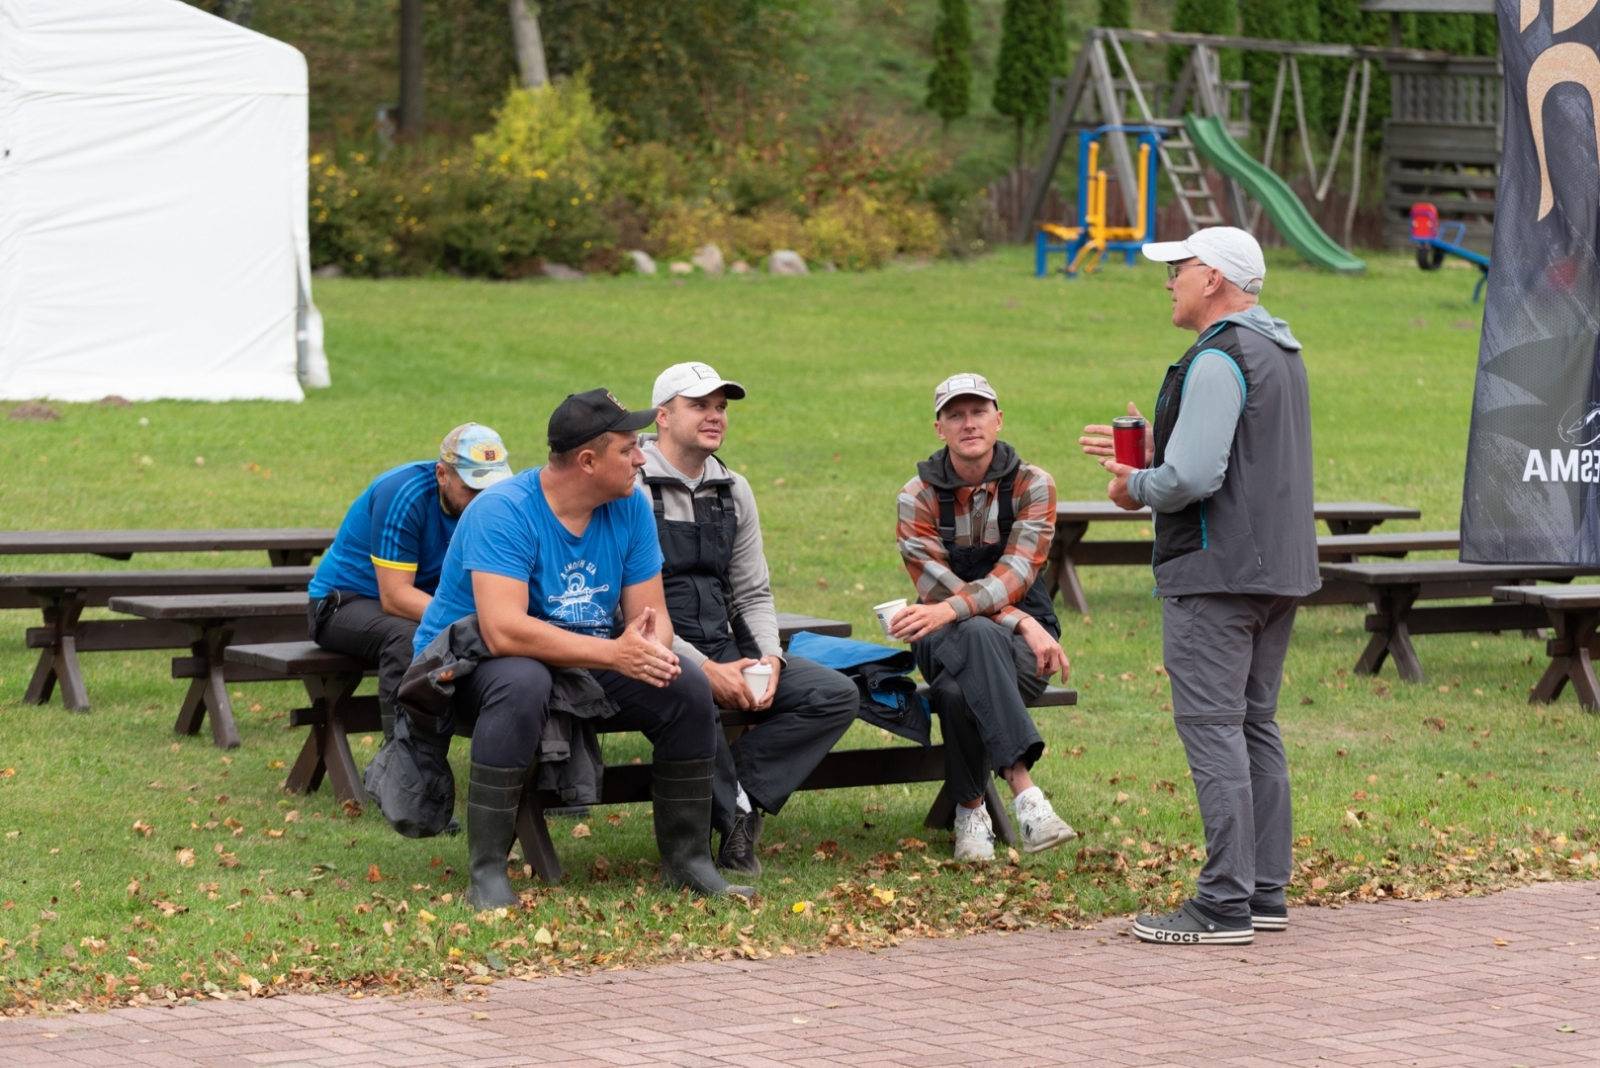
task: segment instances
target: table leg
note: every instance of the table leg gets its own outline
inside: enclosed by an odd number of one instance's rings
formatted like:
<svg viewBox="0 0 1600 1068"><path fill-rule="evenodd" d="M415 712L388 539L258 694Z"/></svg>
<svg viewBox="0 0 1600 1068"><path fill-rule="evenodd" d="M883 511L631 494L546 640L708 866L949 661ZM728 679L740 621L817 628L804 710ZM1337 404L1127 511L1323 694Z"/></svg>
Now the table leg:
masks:
<svg viewBox="0 0 1600 1068"><path fill-rule="evenodd" d="M284 788L292 793L303 794L316 791L320 786L326 767L323 757L324 742L322 736L323 726L314 724L309 729L308 735L296 761L285 781Z"/></svg>
<svg viewBox="0 0 1600 1068"><path fill-rule="evenodd" d="M1530 696L1530 703L1548 704L1556 699L1567 682L1571 681L1580 706L1591 712L1600 711L1600 686L1594 670L1591 646L1594 642L1600 618L1600 611L1561 611L1553 610L1549 613L1556 636L1547 643L1547 652L1553 659Z"/></svg>
<svg viewBox="0 0 1600 1068"><path fill-rule="evenodd" d="M319 679L318 683L325 701L327 720L321 734L322 744L321 757L333 782L336 798L340 801L353 800L362 805L367 804L368 798L361 775L356 766L349 743L341 705L361 683L361 675L348 676L336 676Z"/></svg>
<svg viewBox="0 0 1600 1068"><path fill-rule="evenodd" d="M1086 534L1089 524L1085 522L1058 523L1048 555L1045 576L1046 593L1053 597L1059 590L1064 607L1071 608L1081 615L1087 615L1089 610L1085 594L1072 559L1072 550Z"/></svg>
<svg viewBox="0 0 1600 1068"><path fill-rule="evenodd" d="M68 590L59 594L41 595L43 623L55 631L53 644L43 649L23 700L38 705L47 703L58 680L61 686L64 708L73 711L89 711L89 703L75 647L75 630L87 599L86 591Z"/></svg>
<svg viewBox="0 0 1600 1068"><path fill-rule="evenodd" d="M563 875L561 865L548 830L544 810L530 776L522 794L516 819L517 836L521 843L524 856L536 875L549 886L561 885Z"/></svg>
<svg viewBox="0 0 1600 1068"><path fill-rule="evenodd" d="M229 749L238 748L241 744L227 689L223 652L232 639L233 627L231 622L209 621L195 625L196 639L191 645L191 654L206 663L206 674L192 683L175 724L175 732L192 735L198 733L203 719L209 712L214 743L218 748Z"/></svg>
<svg viewBox="0 0 1600 1068"><path fill-rule="evenodd" d="M1410 638L1406 619L1421 590L1417 587L1385 588L1377 590L1376 611L1367 617L1366 624L1372 636L1355 669L1356 675L1377 675L1386 657L1392 656L1400 679L1409 682L1422 682L1425 677Z"/></svg>

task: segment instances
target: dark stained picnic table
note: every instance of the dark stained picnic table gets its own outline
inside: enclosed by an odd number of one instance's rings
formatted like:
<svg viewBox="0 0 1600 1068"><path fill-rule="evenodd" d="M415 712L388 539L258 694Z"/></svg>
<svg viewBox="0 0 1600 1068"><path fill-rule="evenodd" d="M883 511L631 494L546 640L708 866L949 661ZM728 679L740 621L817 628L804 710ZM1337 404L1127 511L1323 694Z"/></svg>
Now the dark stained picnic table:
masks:
<svg viewBox="0 0 1600 1068"><path fill-rule="evenodd" d="M1418 599L1463 599L1495 596L1498 588L1542 580L1565 583L1578 576L1600 573L1600 568L1544 565L1485 565L1446 561L1406 561L1375 563L1331 563L1320 566L1324 580L1351 583L1364 590L1376 610L1366 617L1365 628L1372 636L1354 668L1356 675L1376 675L1386 658L1393 656L1399 677L1408 682L1422 682L1426 678L1411 640L1411 635L1536 629L1548 625L1544 608L1505 599L1478 604L1415 608Z"/></svg>
<svg viewBox="0 0 1600 1068"><path fill-rule="evenodd" d="M1083 541L1091 524L1109 522L1152 522L1149 508L1127 511L1108 500L1058 502L1055 536L1050 549L1045 572L1045 587L1052 596L1059 590L1065 606L1085 615L1090 611L1076 568L1091 565L1149 565L1152 540ZM1375 502L1317 502L1314 507L1315 519L1326 523L1332 535L1365 535L1384 521L1420 519L1421 513L1418 509Z"/></svg>
<svg viewBox="0 0 1600 1068"><path fill-rule="evenodd" d="M82 621L79 616L87 605L105 606L117 596L305 590L315 570L309 566L181 571L109 571L0 574L0 607L41 607L44 625L26 630L26 647L40 650L40 658L23 699L32 704L46 704L59 681L64 706L71 711L88 711L89 703L78 654L85 652L180 648L191 642L189 627L182 623L144 619Z"/></svg>
<svg viewBox="0 0 1600 1068"><path fill-rule="evenodd" d="M239 630L249 627L251 642L289 641L306 639L308 596L304 591L280 593L207 594L114 597L110 603L111 610L156 621L183 623L192 628L191 656L173 659L173 677L192 679L175 725L176 732L196 735L206 714L210 713L213 738L218 748L236 748L240 743L226 683L264 677L247 669L229 668L224 655Z"/></svg>
<svg viewBox="0 0 1600 1068"><path fill-rule="evenodd" d="M1551 663L1530 695L1531 703L1549 703L1557 698L1567 683L1571 682L1581 707L1591 712L1600 712L1600 687L1592 661L1600 651L1600 637L1596 634L1600 619L1600 584L1561 586L1502 586L1494 590L1495 597L1536 608L1545 612L1555 636L1546 643Z"/></svg>
<svg viewBox="0 0 1600 1068"><path fill-rule="evenodd" d="M266 551L273 566L304 566L329 547L337 532L330 528L261 529L71 530L0 531L0 555L92 554L125 562L135 554L157 552Z"/></svg>

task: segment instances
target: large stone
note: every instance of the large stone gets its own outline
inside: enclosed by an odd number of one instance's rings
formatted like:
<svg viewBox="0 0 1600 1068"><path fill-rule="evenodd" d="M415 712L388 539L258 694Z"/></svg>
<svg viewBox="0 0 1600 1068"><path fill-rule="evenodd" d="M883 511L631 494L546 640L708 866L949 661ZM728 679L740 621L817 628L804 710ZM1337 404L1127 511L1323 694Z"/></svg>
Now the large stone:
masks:
<svg viewBox="0 0 1600 1068"><path fill-rule="evenodd" d="M655 275L657 271L657 264L647 252L636 250L629 250L627 254L632 260L637 273L647 275Z"/></svg>
<svg viewBox="0 0 1600 1068"><path fill-rule="evenodd" d="M752 273L753 269L750 264L741 259L734 262L729 269L732 274L739 275Z"/></svg>
<svg viewBox="0 0 1600 1068"><path fill-rule="evenodd" d="M714 244L707 244L699 248L691 258L692 263L701 270L708 274L719 275L723 273L725 269L724 259L719 247Z"/></svg>
<svg viewBox="0 0 1600 1068"><path fill-rule="evenodd" d="M803 257L791 250L776 250L768 257L767 268L769 273L775 275L805 275L810 272Z"/></svg>
<svg viewBox="0 0 1600 1068"><path fill-rule="evenodd" d="M542 271L545 277L558 281L581 281L586 277L584 272L563 264L548 262L543 265Z"/></svg>
<svg viewBox="0 0 1600 1068"><path fill-rule="evenodd" d="M687 275L692 274L694 270L694 266L690 263L682 261L672 261L669 265L669 272L674 275Z"/></svg>

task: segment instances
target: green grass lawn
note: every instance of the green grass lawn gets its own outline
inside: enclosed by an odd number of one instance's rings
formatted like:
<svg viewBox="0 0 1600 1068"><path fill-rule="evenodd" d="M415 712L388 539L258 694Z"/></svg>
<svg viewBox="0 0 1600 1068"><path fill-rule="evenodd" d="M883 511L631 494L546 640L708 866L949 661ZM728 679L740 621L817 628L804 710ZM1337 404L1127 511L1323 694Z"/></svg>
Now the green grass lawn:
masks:
<svg viewBox="0 0 1600 1068"><path fill-rule="evenodd" d="M476 917L463 905L465 839L401 840L373 812L351 819L323 792L288 798L278 787L304 736L284 723L303 695L284 683L236 686L242 748L228 754L170 731L184 684L169 679L167 652L85 655L91 714L21 704L32 660L21 647L30 612L0 616L0 1002L9 1011L242 990L441 985L663 958L774 954L1000 926L1076 923L1178 899L1191 887L1203 840L1160 673L1159 610L1143 568L1087 569L1092 616L1063 621L1081 704L1038 715L1049 749L1035 773L1083 841L985 871L948 865L948 837L921 828L932 784L802 795L768 824L763 899L755 909L659 893L645 807L597 811L582 837L570 821L554 827L569 879L561 889L530 883L526 911ZM871 604L908 592L891 535L895 492L933 445L930 390L948 372L980 370L1001 392L1009 441L1055 474L1062 499L1101 497L1106 476L1076 451L1078 429L1153 397L1164 369L1191 340L1171 327L1160 269L1109 267L1093 278L1033 280L1028 253L1015 249L975 262L801 278L596 279L577 285L443 281L319 282L335 385L299 404L64 406L58 423L5 423L1 486L9 528L334 525L368 480L387 466L430 456L449 427L472 418L501 430L517 467L537 463L547 413L567 393L602 385L639 407L665 364L700 358L747 385L723 458L750 476L759 497L779 607L848 620L872 638ZM1567 697L1547 710L1525 703L1545 661L1542 643L1511 634L1420 638L1428 684L1351 677L1364 637L1359 610L1321 608L1302 612L1288 662L1281 718L1295 779L1300 901L1448 894L1591 872L1600 727ZM1419 272L1408 258L1373 255L1367 277L1330 277L1275 254L1264 303L1304 341L1313 390L1318 498L1412 503L1424 511L1417 530L1456 527L1478 334L1470 271ZM136 557L134 567L263 563L240 556ZM126 565L57 557L7 560L14 571ZM637 738L611 737L611 760L646 754ZM857 724L846 745L883 744L878 731Z"/></svg>

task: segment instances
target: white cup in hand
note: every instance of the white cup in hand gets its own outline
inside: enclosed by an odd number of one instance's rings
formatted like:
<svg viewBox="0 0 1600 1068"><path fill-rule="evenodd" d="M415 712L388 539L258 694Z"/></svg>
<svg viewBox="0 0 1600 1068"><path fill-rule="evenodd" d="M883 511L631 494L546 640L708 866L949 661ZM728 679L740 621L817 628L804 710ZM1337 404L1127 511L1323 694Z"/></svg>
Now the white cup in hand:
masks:
<svg viewBox="0 0 1600 1068"><path fill-rule="evenodd" d="M907 607L907 601L904 597L874 606L873 610L886 636L897 640L891 630L895 616Z"/></svg>
<svg viewBox="0 0 1600 1068"><path fill-rule="evenodd" d="M773 669L769 664L757 663L743 669L742 674L745 682L755 701L759 702L763 697L771 683Z"/></svg>

